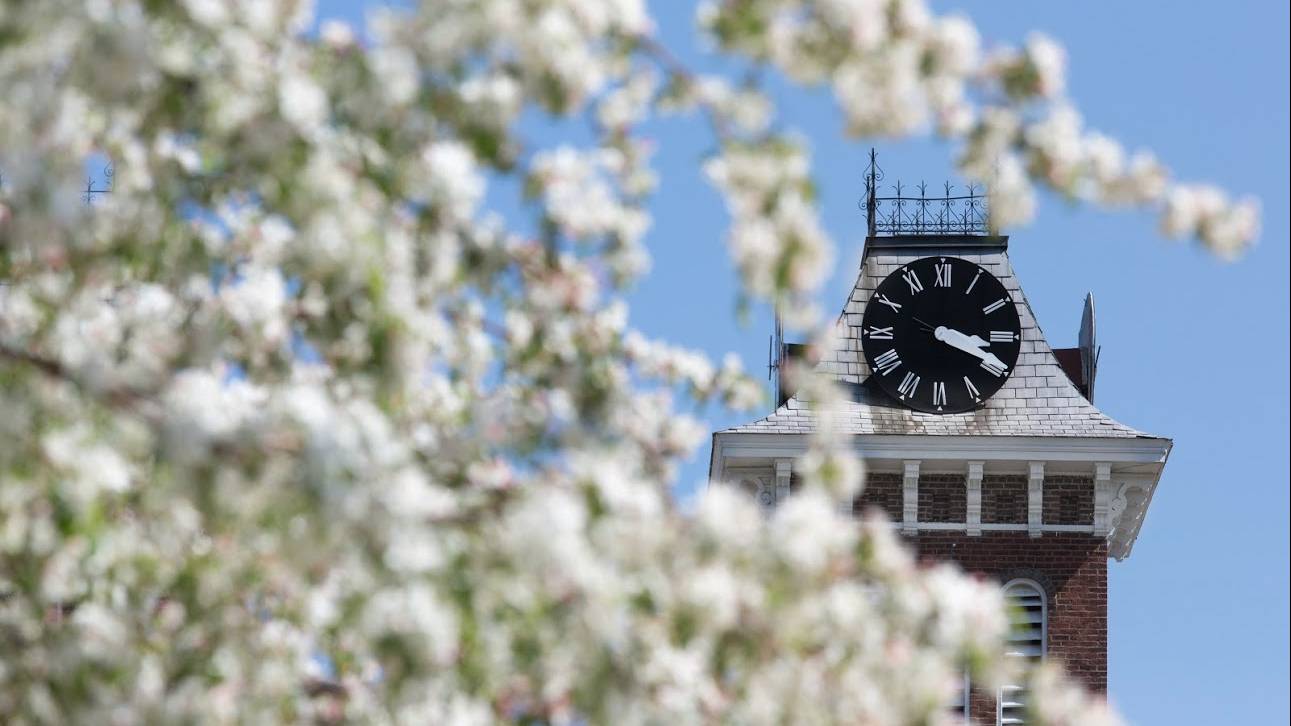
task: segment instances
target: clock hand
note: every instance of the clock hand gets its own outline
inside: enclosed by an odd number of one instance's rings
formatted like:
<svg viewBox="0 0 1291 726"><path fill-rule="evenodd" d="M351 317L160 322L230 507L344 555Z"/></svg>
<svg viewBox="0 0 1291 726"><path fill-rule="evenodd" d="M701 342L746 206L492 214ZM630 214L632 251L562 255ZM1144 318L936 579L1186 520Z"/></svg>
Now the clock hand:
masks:
<svg viewBox="0 0 1291 726"><path fill-rule="evenodd" d="M913 320L926 330L933 333L935 327L928 323L915 316L911 316Z"/></svg>
<svg viewBox="0 0 1291 726"><path fill-rule="evenodd" d="M981 349L990 344L976 335L970 336L944 326L938 326L934 332L934 337L950 346L974 356L1002 370L1007 370L1007 366L994 355Z"/></svg>
<svg viewBox="0 0 1291 726"><path fill-rule="evenodd" d="M983 358L985 354L981 347L973 343L970 337L956 330L942 326L938 326L934 331L934 337L950 346L975 356L979 358Z"/></svg>
<svg viewBox="0 0 1291 726"><path fill-rule="evenodd" d="M1008 366L1004 364L1000 359L994 355L987 352L982 359L986 363L995 365L993 366L1002 372L1008 369Z"/></svg>

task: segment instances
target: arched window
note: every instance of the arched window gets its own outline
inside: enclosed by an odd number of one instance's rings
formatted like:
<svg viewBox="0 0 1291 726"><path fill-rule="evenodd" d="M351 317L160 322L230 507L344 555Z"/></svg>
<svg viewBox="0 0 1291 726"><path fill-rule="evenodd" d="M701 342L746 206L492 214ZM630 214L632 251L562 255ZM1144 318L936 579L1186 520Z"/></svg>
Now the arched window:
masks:
<svg viewBox="0 0 1291 726"><path fill-rule="evenodd" d="M1046 654L1047 628L1047 602L1043 588L1035 581L1024 579L1015 579L1005 585L1003 591L1010 609L1011 627L1006 653L1008 657L1023 659L1028 667L1043 660ZM1006 724L1025 724L1027 697L1026 688L1019 683L1004 685L997 695L997 723L1002 726Z"/></svg>

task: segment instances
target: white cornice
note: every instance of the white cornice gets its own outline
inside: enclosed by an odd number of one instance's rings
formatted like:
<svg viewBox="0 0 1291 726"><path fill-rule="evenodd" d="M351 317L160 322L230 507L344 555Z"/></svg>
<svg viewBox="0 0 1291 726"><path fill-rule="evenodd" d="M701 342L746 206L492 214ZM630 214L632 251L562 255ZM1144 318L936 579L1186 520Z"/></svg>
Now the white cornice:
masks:
<svg viewBox="0 0 1291 726"><path fill-rule="evenodd" d="M1156 438L1031 437L981 436L861 435L855 435L853 441L856 452L865 459L944 461L978 460L1027 462L1034 461L1101 462L1163 465L1172 445L1170 439ZM713 462L717 463L730 458L758 458L797 457L806 451L807 437L800 434L720 432L714 435Z"/></svg>
<svg viewBox="0 0 1291 726"><path fill-rule="evenodd" d="M1046 472L1086 471L1108 491L1107 536L1109 556L1121 561L1130 554L1173 444L1170 439L1146 437L1128 438L886 435L856 435L852 437L856 453L877 469L908 470L906 462L921 461L922 469L934 472L981 462L988 474L1002 469L1032 472L1035 464L1044 463ZM808 436L802 434L721 432L714 434L710 471L714 479L724 479L727 467L766 460L796 458L807 450ZM1091 532L1103 525L1100 517L1094 525L1083 528ZM960 528L977 529L967 523ZM981 530L993 529L982 524Z"/></svg>

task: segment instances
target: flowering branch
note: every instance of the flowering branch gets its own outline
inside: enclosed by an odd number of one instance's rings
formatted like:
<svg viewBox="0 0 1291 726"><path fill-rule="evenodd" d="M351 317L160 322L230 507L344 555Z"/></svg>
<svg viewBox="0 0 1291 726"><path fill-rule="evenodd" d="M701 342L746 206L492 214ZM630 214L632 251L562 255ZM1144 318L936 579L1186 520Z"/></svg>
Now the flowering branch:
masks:
<svg viewBox="0 0 1291 726"><path fill-rule="evenodd" d="M648 269L650 145L632 133L648 115L700 108L718 144L702 171L723 195L731 221L727 242L747 296L777 305L787 322L828 345L814 295L829 272L834 248L819 219L806 144L777 121L760 73L736 80L694 73L658 42L642 1L437 2L373 13L365 42L339 22L310 33L310 5L302 0L161 3L48 1L15 5L1 14L0 85L14 102L0 105L0 361L0 452L1 640L24 644L0 672L0 712L25 721L256 721L561 722L940 722L967 665L977 683L1001 681L1006 623L999 593L948 568L918 569L884 522L855 523L836 510L860 485L862 467L827 418L838 392L826 380L804 377L825 422L798 466L805 487L770 518L734 486L710 485L687 515L671 496L680 462L702 445L708 427L677 411L672 394L748 407L762 394L733 357L722 362L634 333L621 292ZM723 54L832 91L851 136L937 132L959 141L961 169L990 182L997 222L1025 221L1035 185L1093 203L1164 207L1163 228L1223 254L1238 253L1257 233L1255 208L1210 188L1174 185L1155 161L1087 131L1062 97L1062 51L1044 38L984 55L967 19L932 15L921 1L736 0L701 6L699 24ZM594 137L585 149L559 143L521 155L520 119L533 111L563 118L594 113ZM486 208L489 186L505 178L524 187L540 242ZM91 149L116 161L112 192L89 209L61 179L77 178ZM1036 716L1060 724L1099 711L1047 672L1040 682L1065 706ZM57 628L45 614L74 601Z"/></svg>

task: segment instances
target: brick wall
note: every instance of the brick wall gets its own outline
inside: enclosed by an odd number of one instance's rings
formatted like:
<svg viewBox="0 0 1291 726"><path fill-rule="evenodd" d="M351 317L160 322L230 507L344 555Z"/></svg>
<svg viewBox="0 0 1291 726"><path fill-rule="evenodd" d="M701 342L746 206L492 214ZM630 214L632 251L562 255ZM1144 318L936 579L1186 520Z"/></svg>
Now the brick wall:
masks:
<svg viewBox="0 0 1291 726"><path fill-rule="evenodd" d="M1061 660L1072 677L1094 691L1105 692L1107 683L1107 553L1106 543L1087 534L1045 533L1041 538L1031 538L1026 533L988 532L976 538L960 533L924 532L907 538L923 559L955 562L968 571L981 574L1003 584L1016 577L1035 580L1045 589L1048 606L1047 648L1048 658ZM974 723L995 723L995 695L974 690L970 698L970 709Z"/></svg>
<svg viewBox="0 0 1291 726"><path fill-rule="evenodd" d="M966 521L966 484L964 475L927 474L920 477L918 488L918 522L957 522L961 523Z"/></svg>
<svg viewBox="0 0 1291 726"><path fill-rule="evenodd" d="M860 514L870 508L877 508L883 511L889 520L900 522L903 518L903 476L899 473L873 472L867 474L865 486L853 504L853 512Z"/></svg>
<svg viewBox="0 0 1291 726"><path fill-rule="evenodd" d="M1028 520L1028 478L1022 475L988 475L983 478L981 486L981 522L988 523L1026 524Z"/></svg>
<svg viewBox="0 0 1291 726"><path fill-rule="evenodd" d="M1094 487L1092 479L1088 477L1056 475L1046 475L1043 488L1042 521L1046 524L1060 524L1089 525L1093 523L1094 497Z"/></svg>

